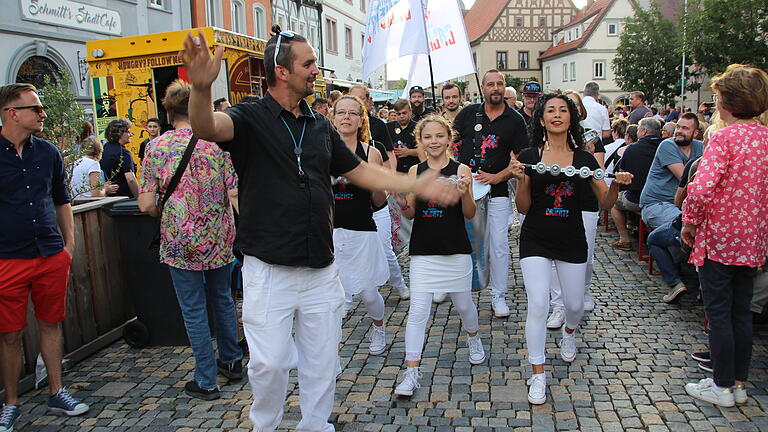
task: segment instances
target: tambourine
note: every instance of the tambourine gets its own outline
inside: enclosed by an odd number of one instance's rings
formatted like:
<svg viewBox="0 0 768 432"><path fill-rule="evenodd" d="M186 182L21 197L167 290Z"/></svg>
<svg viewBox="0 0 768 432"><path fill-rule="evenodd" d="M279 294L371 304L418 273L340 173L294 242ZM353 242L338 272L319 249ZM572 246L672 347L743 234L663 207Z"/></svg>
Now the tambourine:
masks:
<svg viewBox="0 0 768 432"><path fill-rule="evenodd" d="M477 180L476 177L477 174L474 174L473 177L472 185L473 199L476 201L481 199L485 197L491 190L491 184L485 184Z"/></svg>
<svg viewBox="0 0 768 432"><path fill-rule="evenodd" d="M592 177L597 180L601 180L605 178L615 178L615 174L607 173L604 169L600 168L593 171L587 167L576 168L572 166L560 167L557 163L550 166L542 162L535 164L523 164L526 168L530 168L540 174L550 173L551 175L556 176L562 173L568 177L573 177L577 175L582 179L586 179Z"/></svg>

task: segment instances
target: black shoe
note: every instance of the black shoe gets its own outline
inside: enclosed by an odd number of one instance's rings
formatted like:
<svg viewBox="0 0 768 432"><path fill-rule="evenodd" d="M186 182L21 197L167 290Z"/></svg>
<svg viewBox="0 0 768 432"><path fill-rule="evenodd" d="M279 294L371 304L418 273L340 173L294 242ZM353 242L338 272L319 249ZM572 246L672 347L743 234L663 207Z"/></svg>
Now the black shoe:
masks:
<svg viewBox="0 0 768 432"><path fill-rule="evenodd" d="M231 381L240 381L243 377L242 360L238 360L228 365L224 363L217 359L217 365L219 373Z"/></svg>
<svg viewBox="0 0 768 432"><path fill-rule="evenodd" d="M699 362L698 365L699 369L700 369L707 372L713 373L713 369L712 368L711 363L707 363Z"/></svg>
<svg viewBox="0 0 768 432"><path fill-rule="evenodd" d="M699 352L692 352L691 357L695 360L699 362L705 363L709 363L711 362L710 351L703 351Z"/></svg>
<svg viewBox="0 0 768 432"><path fill-rule="evenodd" d="M205 390L199 387L199 385L193 380L186 383L184 390L187 395L191 397L209 401L211 400L218 399L221 397L218 387L210 390Z"/></svg>

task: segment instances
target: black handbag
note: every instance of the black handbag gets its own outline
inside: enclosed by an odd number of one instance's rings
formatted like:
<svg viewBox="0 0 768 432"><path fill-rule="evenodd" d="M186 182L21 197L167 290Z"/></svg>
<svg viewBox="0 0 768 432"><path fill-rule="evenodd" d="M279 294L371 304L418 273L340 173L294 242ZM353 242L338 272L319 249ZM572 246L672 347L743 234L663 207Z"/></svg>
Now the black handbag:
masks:
<svg viewBox="0 0 768 432"><path fill-rule="evenodd" d="M194 133L189 142L180 162L169 183L168 187L160 200L158 208L158 214L157 231L152 241L149 246L150 249L159 248L161 235L160 234L160 221L162 217L164 206L169 198L175 190L188 165L197 142L198 138Z"/></svg>

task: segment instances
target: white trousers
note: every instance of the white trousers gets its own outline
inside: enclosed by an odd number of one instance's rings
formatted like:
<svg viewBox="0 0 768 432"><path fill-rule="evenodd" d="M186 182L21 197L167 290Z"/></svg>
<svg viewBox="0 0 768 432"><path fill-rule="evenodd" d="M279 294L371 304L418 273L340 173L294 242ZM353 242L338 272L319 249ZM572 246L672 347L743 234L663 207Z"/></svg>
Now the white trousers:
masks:
<svg viewBox="0 0 768 432"><path fill-rule="evenodd" d="M593 269L594 253L595 249L597 228L600 215L600 212L590 212L582 211L583 224L585 231L588 248L584 282L584 294L590 295L591 284ZM551 299L550 303L552 308L564 308L559 277L553 263L551 271Z"/></svg>
<svg viewBox="0 0 768 432"><path fill-rule="evenodd" d="M571 329L576 329L583 315L584 280L583 276L585 271L586 263L574 264L542 257L527 257L520 260L521 267L527 295L527 317L525 327L525 333L529 359L530 364L536 365L545 363L545 347L547 334L546 323L549 307L549 299L551 279L551 269L553 262L562 285L562 294L566 319L564 324Z"/></svg>
<svg viewBox="0 0 768 432"><path fill-rule="evenodd" d="M489 249L489 267L490 273L489 284L493 295L505 295L507 291L508 279L509 275L510 255L508 236L509 220L511 214L510 199L507 197L494 197L489 200L486 239Z"/></svg>
<svg viewBox="0 0 768 432"><path fill-rule="evenodd" d="M405 361L420 361L424 344L427 322L430 315L433 297L434 293L418 291L411 293L405 337L406 349ZM450 293L453 307L457 309L461 318L463 329L468 333L476 333L479 329L478 313L470 291Z"/></svg>
<svg viewBox="0 0 768 432"><path fill-rule="evenodd" d="M363 301L369 316L375 321L382 320L385 313L385 304L383 298L379 292L378 287L370 287L362 291L358 294ZM351 305L354 295L346 290L345 292L345 300L346 304Z"/></svg>
<svg viewBox="0 0 768 432"><path fill-rule="evenodd" d="M290 369L297 367L302 419L296 427L296 431L331 432L334 428L328 421L333 406L335 387L335 375L344 293L335 264L319 269L270 265L250 256L245 256L243 271L243 326L250 353L248 375L254 398L249 415L254 431L274 431L282 421Z"/></svg>
<svg viewBox="0 0 768 432"><path fill-rule="evenodd" d="M377 231L384 247L385 254L389 268L389 282L392 287L401 292L404 287L404 281L400 265L394 252L392 245L391 217L389 211L389 206L373 213L373 217L377 227Z"/></svg>

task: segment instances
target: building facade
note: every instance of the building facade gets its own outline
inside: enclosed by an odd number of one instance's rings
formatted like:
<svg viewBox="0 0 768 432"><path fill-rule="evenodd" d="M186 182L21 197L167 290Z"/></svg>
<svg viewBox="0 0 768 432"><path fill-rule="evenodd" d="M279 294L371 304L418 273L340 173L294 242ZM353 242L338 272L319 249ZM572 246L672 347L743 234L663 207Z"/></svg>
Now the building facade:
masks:
<svg viewBox="0 0 768 432"><path fill-rule="evenodd" d="M73 81L72 90L79 102L86 106L86 110L90 112L91 100L87 65L84 60L87 56L85 41L190 28L191 23L190 8L181 1L171 0L24 0L5 0L0 18L0 67L3 83L28 82L41 88L44 76L56 78L63 74L69 75Z"/></svg>
<svg viewBox="0 0 768 432"><path fill-rule="evenodd" d="M324 7L322 2L311 0L272 0L271 10L273 23L278 24L283 31L288 30L293 31L305 37L313 47L321 47L323 43L321 27L321 15ZM317 48L317 53L320 65L323 65L324 59L324 53L322 49Z"/></svg>
<svg viewBox="0 0 768 432"><path fill-rule="evenodd" d="M552 31L571 21L578 11L571 0L476 0L472 7L465 16L465 24L478 73L482 76L483 72L492 69L499 69L503 74L524 79L533 77L540 81L542 77L539 62L539 56L552 45ZM473 99L477 98L479 92L473 76L468 78L468 96Z"/></svg>
<svg viewBox="0 0 768 432"><path fill-rule="evenodd" d="M269 39L272 23L272 8L269 0L192 0L192 27L212 26L255 37L265 40Z"/></svg>
<svg viewBox="0 0 768 432"><path fill-rule="evenodd" d="M367 13L368 0L325 0L323 4L323 11L322 18L324 34L324 67L328 69L328 77L332 79L336 78L349 81L356 81L361 79L362 69L362 51Z"/></svg>

